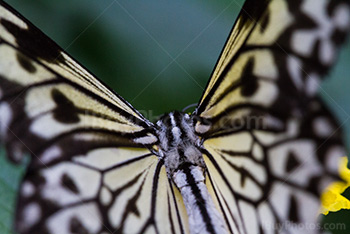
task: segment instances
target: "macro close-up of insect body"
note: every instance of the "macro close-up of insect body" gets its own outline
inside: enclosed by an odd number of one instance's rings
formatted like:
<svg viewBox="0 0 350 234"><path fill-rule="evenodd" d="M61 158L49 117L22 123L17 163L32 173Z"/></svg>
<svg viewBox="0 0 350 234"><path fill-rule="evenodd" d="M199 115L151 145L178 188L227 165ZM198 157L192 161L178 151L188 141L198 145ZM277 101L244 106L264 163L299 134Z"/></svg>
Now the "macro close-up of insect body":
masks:
<svg viewBox="0 0 350 234"><path fill-rule="evenodd" d="M1 157L0 188L4 195L0 198L1 217L6 217L1 226L9 233L153 233L233 233L237 234L276 233L321 233L325 230L333 232L346 230L346 224L341 221L321 225L320 215L346 209L349 202L343 193L350 184L350 179L342 176L348 172L346 156L348 144L341 130L349 127L348 107L344 107L321 84L334 68L342 48L348 49L347 40L350 29L350 2L342 0L245 0L224 45L211 74L205 77L206 87L178 59L214 22L216 18L190 41L177 56L173 56L145 27L147 21L137 20L122 2L113 1L71 42L62 48L13 8L11 2L0 1L0 137L3 150ZM69 47L85 33L115 3L171 60L149 81L141 75L149 73L151 61L142 67L122 70L127 56L113 59L115 55L106 63L119 71L112 75L117 93L70 56L67 52ZM198 88L187 87L181 77L174 79L168 88L163 87L159 92L145 91L173 64L180 68ZM201 92L191 112L186 108L181 111L164 102L175 92L180 100L188 89ZM163 115L143 102L146 92L155 105L166 106ZM163 62L154 51L142 59ZM336 81L334 85L340 94L347 86ZM218 17L237 2L233 1L222 10ZM103 48L104 38L99 37L100 41L92 41ZM167 32L160 30L153 34L166 37ZM130 89L124 89L122 80L131 84ZM131 44L118 47L121 54ZM138 57L130 55L130 61L136 64ZM343 201L332 199L330 192ZM122 22L117 30L127 28ZM93 62L104 64L93 56ZM345 77L350 68L344 68ZM349 96L343 96L346 104Z"/></svg>

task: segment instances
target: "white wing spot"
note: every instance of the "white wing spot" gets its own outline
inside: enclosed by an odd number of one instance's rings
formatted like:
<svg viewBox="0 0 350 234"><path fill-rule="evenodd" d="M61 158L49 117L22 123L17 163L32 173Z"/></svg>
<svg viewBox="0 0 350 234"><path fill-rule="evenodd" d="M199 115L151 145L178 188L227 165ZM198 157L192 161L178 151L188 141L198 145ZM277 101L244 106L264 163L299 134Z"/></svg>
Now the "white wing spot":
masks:
<svg viewBox="0 0 350 234"><path fill-rule="evenodd" d="M40 161L44 164L50 163L51 162L56 159L60 156L62 152L61 148L56 145L53 146L45 150L40 158Z"/></svg>
<svg viewBox="0 0 350 234"><path fill-rule="evenodd" d="M318 90L320 86L320 79L319 75L315 74L316 73L311 73L310 75L309 73L305 82L305 90L306 94L310 96L314 96Z"/></svg>
<svg viewBox="0 0 350 234"><path fill-rule="evenodd" d="M264 159L264 155L263 150L261 146L259 144L255 143L252 150L252 154L254 158L260 161Z"/></svg>
<svg viewBox="0 0 350 234"><path fill-rule="evenodd" d="M103 205L109 205L112 200L112 195L110 191L105 187L103 187L100 194L100 199Z"/></svg>
<svg viewBox="0 0 350 234"><path fill-rule="evenodd" d="M328 119L324 117L320 117L315 120L314 119L313 126L313 130L317 135L321 137L326 137L324 138L331 136L332 132L333 134L333 129Z"/></svg>
<svg viewBox="0 0 350 234"><path fill-rule="evenodd" d="M339 164L341 157L346 156L346 152L343 150L345 149L340 146L335 146L331 148L326 152L326 157L325 164L327 168L328 169L334 173L338 173L339 168Z"/></svg>
<svg viewBox="0 0 350 234"><path fill-rule="evenodd" d="M302 73L302 68L300 59L297 59L297 58L293 56L289 56L287 62L287 67L291 76L292 80L294 84L297 89L301 90L303 86L302 76L301 71Z"/></svg>
<svg viewBox="0 0 350 234"><path fill-rule="evenodd" d="M331 64L333 62L335 55L335 47L331 41L329 40L323 40L321 44L320 52L321 60L324 64Z"/></svg>
<svg viewBox="0 0 350 234"><path fill-rule="evenodd" d="M7 137L6 136L6 134L10 123L12 119L12 111L9 104L7 103L2 103L0 106L0 114L1 112L0 119L0 134L1 138Z"/></svg>
<svg viewBox="0 0 350 234"><path fill-rule="evenodd" d="M349 5L344 4L340 4L342 5L339 5L334 15L334 24L338 26L340 29L344 30L348 30L350 26L350 10L348 6Z"/></svg>
<svg viewBox="0 0 350 234"><path fill-rule="evenodd" d="M24 208L23 213L23 223L25 223L27 227L28 225L29 227L33 225L39 221L41 217L41 211L40 206L36 203L30 203Z"/></svg>
<svg viewBox="0 0 350 234"><path fill-rule="evenodd" d="M23 196L25 197L29 197L33 195L35 191L35 187L34 186L31 182L25 181L22 185L21 191Z"/></svg>
<svg viewBox="0 0 350 234"><path fill-rule="evenodd" d="M300 53L302 55L306 56L310 56L315 41L317 37L317 36L314 32L304 31L306 30L301 30L296 32L295 32L292 37L292 46L296 52ZM299 43L302 42L304 43Z"/></svg>

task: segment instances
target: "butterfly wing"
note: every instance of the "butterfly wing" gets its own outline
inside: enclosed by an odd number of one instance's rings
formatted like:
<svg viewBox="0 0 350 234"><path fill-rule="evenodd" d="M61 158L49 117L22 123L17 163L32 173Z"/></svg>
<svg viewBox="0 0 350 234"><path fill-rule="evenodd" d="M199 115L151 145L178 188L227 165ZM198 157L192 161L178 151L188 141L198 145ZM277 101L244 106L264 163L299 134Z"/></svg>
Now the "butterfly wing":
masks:
<svg viewBox="0 0 350 234"><path fill-rule="evenodd" d="M164 166L158 158L145 149L107 147L100 149L91 150L84 155L77 155L68 160L34 171L28 171L22 184L19 197L16 228L21 233L148 233L183 233L186 226L186 214L177 190L168 181Z"/></svg>
<svg viewBox="0 0 350 234"><path fill-rule="evenodd" d="M35 27L3 3L2 2L1 12L2 16L0 24L1 36L1 99L2 119L1 132L13 160L20 159L19 153L18 140L14 135L21 136L21 142L36 153L36 148L43 149L42 145L49 140L65 137L66 132L89 134L90 131L111 134L131 143L133 138L148 137L151 143L157 140L149 134L149 129L152 125L123 99L109 89L61 50L58 46ZM113 137L108 140L113 142ZM126 141L122 144L128 145Z"/></svg>
<svg viewBox="0 0 350 234"><path fill-rule="evenodd" d="M349 27L348 1L320 1L313 0L292 2L284 0L261 1L247 0L229 37L215 68L195 114L215 122L223 116L229 118L228 112L241 112L241 116L244 116L244 107L253 107L269 109L285 118L291 116L305 112L310 99L315 96L320 80L327 73L334 62L339 47L345 40ZM225 130L218 128L210 127L217 133ZM202 130L198 128L199 132L205 130L205 125Z"/></svg>
<svg viewBox="0 0 350 234"><path fill-rule="evenodd" d="M247 0L233 29L194 115L198 117L195 130L203 137L205 150L205 159L208 170L208 182L231 232L246 233L266 233L285 232L289 233L318 232L315 228L308 229L305 225L316 222L320 194L327 184L337 178L337 164L340 156L345 155L337 123L324 105L316 96L319 83L335 61L337 51L343 42L350 28L350 8L348 1L320 1L316 0L290 1L285 0L255 1ZM298 224L304 224L302 230Z"/></svg>
<svg viewBox="0 0 350 234"><path fill-rule="evenodd" d="M115 231L137 233L149 232L168 233L174 232L181 233L186 227L182 220L186 218L186 213L179 196L168 180L163 164L149 149L157 140L153 131L153 125L141 115L129 104L99 81L80 65L72 59L50 39L1 0L0 9L0 135L7 149L8 157L14 161L20 161L25 153L30 153L30 161L19 191L15 227L19 233L100 233L104 231L110 233Z"/></svg>

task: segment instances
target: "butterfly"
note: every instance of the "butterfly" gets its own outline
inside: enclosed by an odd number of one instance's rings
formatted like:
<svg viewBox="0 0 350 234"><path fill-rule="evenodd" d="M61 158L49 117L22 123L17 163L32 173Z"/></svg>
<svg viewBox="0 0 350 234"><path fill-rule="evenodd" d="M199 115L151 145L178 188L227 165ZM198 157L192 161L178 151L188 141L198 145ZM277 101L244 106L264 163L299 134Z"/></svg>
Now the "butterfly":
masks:
<svg viewBox="0 0 350 234"><path fill-rule="evenodd" d="M350 29L350 5L348 1L332 0L247 0L231 32L200 101L192 114L175 111L164 115L155 123L150 122L126 101L96 78L27 20L4 2L0 0L0 135L7 152L8 159L16 163L21 161L26 153L30 155L30 161L19 190L14 229L20 233L253 233L318 233L316 228L308 228L308 224L316 224L320 195L326 186L338 179L338 161L345 153L339 126L334 118L317 94L318 85L334 63L338 51Z"/></svg>

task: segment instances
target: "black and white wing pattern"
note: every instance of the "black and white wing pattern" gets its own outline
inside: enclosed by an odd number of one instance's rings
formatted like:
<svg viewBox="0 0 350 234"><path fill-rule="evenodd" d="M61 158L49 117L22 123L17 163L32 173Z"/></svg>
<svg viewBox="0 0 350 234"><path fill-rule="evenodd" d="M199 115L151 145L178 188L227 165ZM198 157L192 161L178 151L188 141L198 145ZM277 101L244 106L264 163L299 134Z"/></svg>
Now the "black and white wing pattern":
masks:
<svg viewBox="0 0 350 234"><path fill-rule="evenodd" d="M319 196L326 185L337 179L338 157L344 155L343 145L336 121L316 94L319 82L333 64L339 47L344 41L350 26L350 3L344 0L247 0L227 42L197 109L192 116L175 111L161 118L154 126L125 101L88 72L34 26L1 0L0 3L0 136L7 149L9 159L15 162L21 161L25 153L30 154L30 161L19 191L15 225L16 232L23 233L181 233L197 232L196 225L209 233L227 228L229 233L315 233L319 230L306 225L315 223L319 206ZM204 220L194 220L194 216Z"/></svg>
<svg viewBox="0 0 350 234"><path fill-rule="evenodd" d="M142 233L181 233L186 227L186 213L177 190L173 189L167 178L163 164L148 148L157 141L153 131L153 125L118 95L114 93L61 50L58 46L34 26L5 3L0 1L0 134L2 143L6 146L8 157L15 162L20 161L25 153L30 154L30 162L19 191L15 225L16 231L20 233Z"/></svg>
<svg viewBox="0 0 350 234"><path fill-rule="evenodd" d="M321 80L334 63L340 45L344 42L350 27L350 1L328 0L265 0L259 1L247 0L233 29L195 113L199 117L195 129L203 138L205 150L204 155L208 173L207 182L217 200L229 229L233 233L316 233L320 231L312 225L316 220L320 202L320 194L329 183L337 178L338 157L345 155L338 124L316 94Z"/></svg>

